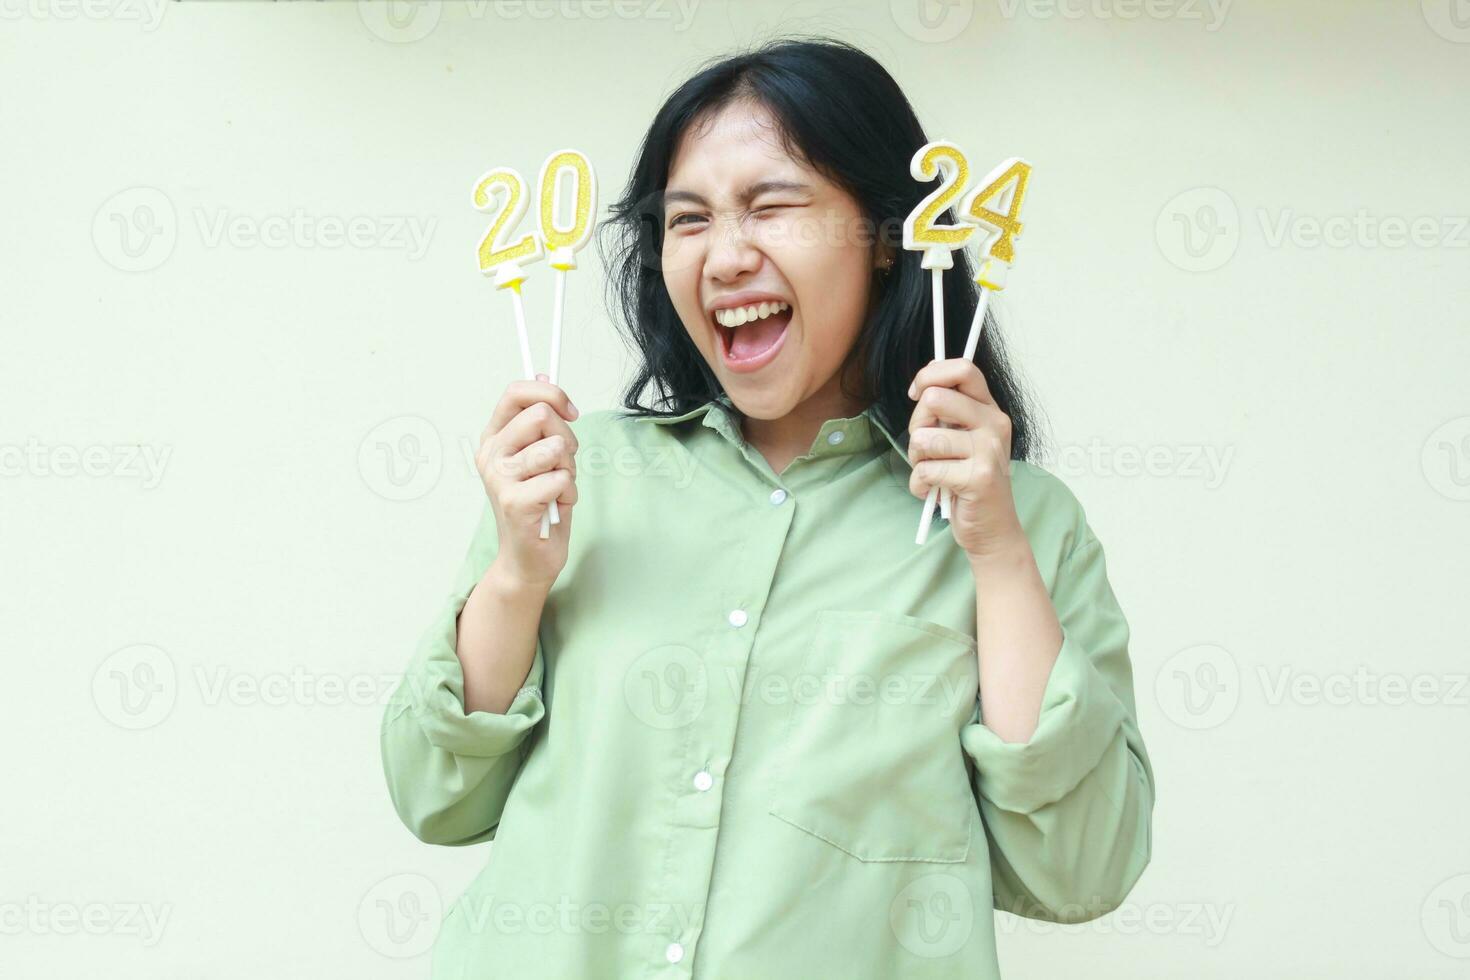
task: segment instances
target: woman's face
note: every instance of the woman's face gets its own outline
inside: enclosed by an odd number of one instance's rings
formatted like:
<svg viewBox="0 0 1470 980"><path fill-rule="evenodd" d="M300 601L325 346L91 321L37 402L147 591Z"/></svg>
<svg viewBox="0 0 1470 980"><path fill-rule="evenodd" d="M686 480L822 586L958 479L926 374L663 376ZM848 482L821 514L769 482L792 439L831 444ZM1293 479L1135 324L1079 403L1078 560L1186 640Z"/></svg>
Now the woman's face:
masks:
<svg viewBox="0 0 1470 980"><path fill-rule="evenodd" d="M781 149L773 118L759 105L739 101L687 129L676 150L665 191L663 273L668 293L686 330L737 407L748 417L780 419L818 392L840 399L837 373L861 330L868 304L876 254L859 205L849 194Z"/></svg>

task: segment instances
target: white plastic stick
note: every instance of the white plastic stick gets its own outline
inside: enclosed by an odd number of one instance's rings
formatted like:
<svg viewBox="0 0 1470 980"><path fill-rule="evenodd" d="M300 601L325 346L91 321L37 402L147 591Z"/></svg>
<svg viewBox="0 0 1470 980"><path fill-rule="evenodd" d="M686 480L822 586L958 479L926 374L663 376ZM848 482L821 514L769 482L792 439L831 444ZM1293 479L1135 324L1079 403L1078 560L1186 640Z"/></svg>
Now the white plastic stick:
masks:
<svg viewBox="0 0 1470 980"><path fill-rule="evenodd" d="M528 380L535 380L535 375L532 359L522 298L518 290L512 289L510 293L515 317L523 371Z"/></svg>
<svg viewBox="0 0 1470 980"><path fill-rule="evenodd" d="M964 359L973 360L981 336L991 290L981 287L976 311L969 330L964 350ZM918 533L916 537L916 544L923 544L927 537L928 529L932 521L935 500L934 487L930 491L926 499ZM947 520L949 515L944 515Z"/></svg>
<svg viewBox="0 0 1470 980"><path fill-rule="evenodd" d="M566 275L565 270L558 268L554 274L554 300L552 324L551 356L549 373L550 383L557 383L558 376Z"/></svg>
<svg viewBox="0 0 1470 980"><path fill-rule="evenodd" d="M945 347L942 283L942 270L935 270L933 287L935 318L934 331L935 329L936 359L942 360L947 356ZM945 520L951 520L951 491L946 487L941 487L939 493L940 513ZM947 427L941 422L939 427Z"/></svg>
<svg viewBox="0 0 1470 980"><path fill-rule="evenodd" d="M935 359L945 359L945 347L942 284L943 269L935 268L931 270L933 321L933 336L935 351ZM941 488L937 484L930 487L922 507L920 524L916 537L916 544L922 544L926 541L929 528L932 522L935 504L937 500L941 502L941 513L944 509L943 502L947 497L947 491L941 493ZM947 513L942 515L949 518Z"/></svg>
<svg viewBox="0 0 1470 980"><path fill-rule="evenodd" d="M532 360L523 302L519 289L510 289L511 293L521 354L523 373L527 380L535 380L535 373ZM551 523L559 523L560 518L557 507L557 501L553 498L547 511L543 513L539 537L545 539L549 537L549 528Z"/></svg>
<svg viewBox="0 0 1470 980"><path fill-rule="evenodd" d="M549 372L549 382L556 385L559 371L560 343L562 326L566 270L556 267L554 274L554 300L552 326L551 358ZM543 514L540 537L548 538L550 524L558 524L560 519L557 501L553 500L549 509Z"/></svg>
<svg viewBox="0 0 1470 980"><path fill-rule="evenodd" d="M982 286L979 293L976 311L972 321L967 338L963 357L968 360L973 360L980 340L991 290Z"/></svg>

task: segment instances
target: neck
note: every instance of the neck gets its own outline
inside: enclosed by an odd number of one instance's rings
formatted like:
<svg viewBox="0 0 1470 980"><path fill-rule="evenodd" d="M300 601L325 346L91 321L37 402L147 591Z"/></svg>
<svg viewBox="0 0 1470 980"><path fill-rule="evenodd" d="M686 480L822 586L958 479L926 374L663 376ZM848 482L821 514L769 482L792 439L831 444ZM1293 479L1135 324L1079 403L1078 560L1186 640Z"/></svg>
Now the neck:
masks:
<svg viewBox="0 0 1470 980"><path fill-rule="evenodd" d="M746 441L765 457L775 473L780 474L793 459L808 452L822 425L829 419L855 417L866 407L843 393L835 375L823 389L806 399L781 418L768 420L745 416L742 421L742 433Z"/></svg>

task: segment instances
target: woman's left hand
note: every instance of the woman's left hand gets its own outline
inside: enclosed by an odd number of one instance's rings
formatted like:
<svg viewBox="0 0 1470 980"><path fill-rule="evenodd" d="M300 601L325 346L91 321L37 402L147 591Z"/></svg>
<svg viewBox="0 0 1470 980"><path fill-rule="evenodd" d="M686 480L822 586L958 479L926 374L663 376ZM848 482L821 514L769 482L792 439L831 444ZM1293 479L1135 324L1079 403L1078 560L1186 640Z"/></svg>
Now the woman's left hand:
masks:
<svg viewBox="0 0 1470 980"><path fill-rule="evenodd" d="M909 486L912 494L923 500L933 484L951 490L951 531L973 562L1008 552L1027 542L1015 509L1010 480L1011 420L995 403L983 373L973 361L960 357L932 361L919 371L909 392L918 402L909 422L909 458L914 464Z"/></svg>

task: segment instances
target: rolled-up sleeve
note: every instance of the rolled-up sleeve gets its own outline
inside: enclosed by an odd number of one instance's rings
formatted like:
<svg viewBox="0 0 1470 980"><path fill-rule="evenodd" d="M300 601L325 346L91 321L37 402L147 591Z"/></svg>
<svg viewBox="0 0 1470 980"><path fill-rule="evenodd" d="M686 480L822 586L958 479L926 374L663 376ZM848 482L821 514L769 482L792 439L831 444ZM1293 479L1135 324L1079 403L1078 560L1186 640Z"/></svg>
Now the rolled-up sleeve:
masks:
<svg viewBox="0 0 1470 980"><path fill-rule="evenodd" d="M1006 743L982 723L979 710L961 733L962 745L974 763L974 788L989 838L995 907L1029 918L1071 923L1094 919L1120 905L1150 860L1154 777L1137 722L1128 644L1129 629L1107 578L1102 546L1087 530L1080 543L1062 563L1050 591L1064 638L1044 691L1037 728L1026 743Z"/></svg>
<svg viewBox="0 0 1470 980"><path fill-rule="evenodd" d="M461 845L493 839L508 796L529 745L529 737L546 712L541 686L545 667L541 640L538 634L533 663L525 681L504 714L464 711L464 678L456 652L457 619L473 589L493 560L498 545L493 510L487 503L468 553L457 574L452 592L423 636L382 717L381 752L390 797L402 821L417 837L432 844Z"/></svg>

